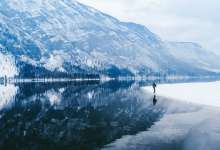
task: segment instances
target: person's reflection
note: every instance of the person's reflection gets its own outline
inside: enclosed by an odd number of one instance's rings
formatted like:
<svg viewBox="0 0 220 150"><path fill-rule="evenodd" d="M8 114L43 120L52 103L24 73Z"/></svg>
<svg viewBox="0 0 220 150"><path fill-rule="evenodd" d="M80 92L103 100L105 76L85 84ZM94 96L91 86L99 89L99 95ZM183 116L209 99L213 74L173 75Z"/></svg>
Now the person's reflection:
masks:
<svg viewBox="0 0 220 150"><path fill-rule="evenodd" d="M154 107L155 106L157 102L157 99L155 94L154 93L153 102Z"/></svg>

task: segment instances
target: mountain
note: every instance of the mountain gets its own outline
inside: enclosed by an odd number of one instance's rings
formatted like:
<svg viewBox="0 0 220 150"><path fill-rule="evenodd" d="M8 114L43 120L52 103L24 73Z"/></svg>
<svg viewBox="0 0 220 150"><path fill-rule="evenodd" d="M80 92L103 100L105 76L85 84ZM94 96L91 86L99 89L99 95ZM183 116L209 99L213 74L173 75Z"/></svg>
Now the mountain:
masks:
<svg viewBox="0 0 220 150"><path fill-rule="evenodd" d="M204 49L202 46L196 43L188 42L167 42L167 47L169 51L169 52L172 56L186 64L196 66L194 67L200 68L207 71L219 73L220 72L220 68L219 57L213 53L205 50Z"/></svg>
<svg viewBox="0 0 220 150"><path fill-rule="evenodd" d="M0 51L1 55L10 59L10 65L14 70L10 75L18 75L22 77L30 76L38 74L38 76L60 74L102 74L112 76L116 76L133 75L137 74L141 75L163 73L171 73L189 75L207 74L219 72L220 68L217 64L213 67L212 59L218 57L206 51L201 47L191 46L187 43L175 43L163 41L160 37L153 33L144 26L133 23L122 22L93 8L82 4L74 0L19 0L0 0ZM191 53L198 59L208 56L210 60L203 62L194 64L195 59L191 57ZM187 51L187 55L182 56L183 51ZM3 65L7 62L3 61L0 65ZM0 76L5 74L3 72Z"/></svg>

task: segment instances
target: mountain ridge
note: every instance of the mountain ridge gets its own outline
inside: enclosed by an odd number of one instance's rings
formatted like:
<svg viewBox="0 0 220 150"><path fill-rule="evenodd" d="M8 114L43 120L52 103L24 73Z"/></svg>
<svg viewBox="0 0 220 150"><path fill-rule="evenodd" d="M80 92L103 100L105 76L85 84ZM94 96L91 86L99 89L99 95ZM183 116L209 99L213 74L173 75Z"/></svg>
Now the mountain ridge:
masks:
<svg viewBox="0 0 220 150"><path fill-rule="evenodd" d="M190 58L188 62L182 60L177 51L178 45L168 42L163 41L159 36L152 32L145 26L129 22L122 22L115 18L99 11L93 8L80 3L74 0L69 1L65 0L38 0L21 0L19 3L15 0L2 0L0 3L0 52L14 57L18 71L16 75L21 75L20 69L27 65L31 65L33 70L37 67L41 67L51 72L61 72L69 74L74 74L78 73L83 74L96 74L112 76L143 75L155 74L159 73L170 74L190 75L216 73L220 72L220 66L216 65L212 68L211 60L205 63L211 63L210 65L199 66L202 64L193 65ZM202 47L198 48L193 47L191 51L197 49L201 52ZM211 53L210 59L217 58ZM204 55L208 54L206 51Z"/></svg>

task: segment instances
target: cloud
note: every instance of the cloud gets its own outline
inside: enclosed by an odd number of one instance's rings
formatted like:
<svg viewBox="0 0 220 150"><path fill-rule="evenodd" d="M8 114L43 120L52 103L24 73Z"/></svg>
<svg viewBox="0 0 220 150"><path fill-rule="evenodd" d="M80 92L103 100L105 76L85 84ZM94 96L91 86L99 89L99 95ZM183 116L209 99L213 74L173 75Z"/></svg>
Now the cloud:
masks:
<svg viewBox="0 0 220 150"><path fill-rule="evenodd" d="M81 2L96 8L117 18L123 21L130 21L142 24L146 26L151 30L162 37L164 40L177 41L188 41L197 42L204 46L207 49L220 54L220 45L219 47L220 39L218 36L220 32L219 28L220 24L219 9L220 11L220 1L218 0L207 1L195 0L132 0L78 0Z"/></svg>

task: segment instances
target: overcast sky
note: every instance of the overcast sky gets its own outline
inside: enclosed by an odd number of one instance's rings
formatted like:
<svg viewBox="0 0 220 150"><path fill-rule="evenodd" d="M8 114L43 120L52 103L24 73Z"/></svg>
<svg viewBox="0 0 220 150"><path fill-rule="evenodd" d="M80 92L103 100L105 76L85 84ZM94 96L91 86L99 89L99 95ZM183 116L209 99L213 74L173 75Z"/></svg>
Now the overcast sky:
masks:
<svg viewBox="0 0 220 150"><path fill-rule="evenodd" d="M220 0L77 0L80 2L91 6L95 8L113 16L123 21L130 21L142 24L149 28L153 32L159 35L162 39L166 40L175 41L184 41L197 42L207 49L215 52L220 54Z"/></svg>

